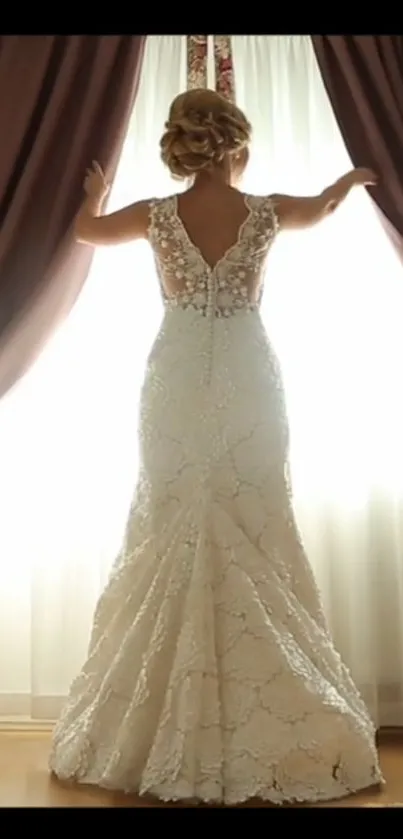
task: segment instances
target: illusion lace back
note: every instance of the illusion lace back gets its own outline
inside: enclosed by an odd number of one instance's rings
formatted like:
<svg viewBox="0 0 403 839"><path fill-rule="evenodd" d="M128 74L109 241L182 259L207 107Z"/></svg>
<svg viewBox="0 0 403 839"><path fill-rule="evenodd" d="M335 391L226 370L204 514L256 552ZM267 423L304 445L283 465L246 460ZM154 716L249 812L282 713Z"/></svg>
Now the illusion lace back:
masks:
<svg viewBox="0 0 403 839"><path fill-rule="evenodd" d="M190 239L178 214L176 197L156 201L151 204L149 239L154 252L165 305L164 320L149 357L142 391L140 434L141 468L123 548L97 607L87 661L74 683L54 735L50 766L59 777L131 792L150 793L162 799L193 799L234 804L256 796L273 802L330 800L381 781L375 745L374 730L365 707L329 636L312 571L303 550L294 518L287 479L288 431L280 369L259 315L264 266L278 227L270 198L245 197L248 214L235 243L212 268Z"/></svg>
<svg viewBox="0 0 403 839"><path fill-rule="evenodd" d="M177 195L166 201L153 203L151 214L150 240L153 246L162 289L166 305L184 308L190 307L206 315L228 317L242 310L255 308L261 297L262 273L270 245L276 233L276 219L271 202L254 197L245 196L245 202L248 213L239 230L237 240L218 261L213 268L208 264L197 247L192 243L178 214Z"/></svg>

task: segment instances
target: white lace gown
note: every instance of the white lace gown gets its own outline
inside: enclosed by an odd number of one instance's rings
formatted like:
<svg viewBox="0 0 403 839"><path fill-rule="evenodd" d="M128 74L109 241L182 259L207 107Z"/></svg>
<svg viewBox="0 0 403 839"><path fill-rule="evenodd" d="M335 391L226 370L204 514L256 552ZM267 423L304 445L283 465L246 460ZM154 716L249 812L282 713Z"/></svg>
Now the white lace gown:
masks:
<svg viewBox="0 0 403 839"><path fill-rule="evenodd" d="M332 800L377 783L382 779L377 756L373 724L349 674L334 647L325 622L318 591L295 524L287 477L288 432L280 370L259 314L259 291L254 300L251 289L260 289L265 262L278 227L270 198L245 197L248 215L235 244L212 270L190 239L178 215L176 197L152 202L150 238L165 295L165 318L148 360L141 402L141 470L123 549L97 606L87 662L74 682L54 735L49 767L62 779L155 796L163 800L187 799L234 804L255 796L273 802Z"/></svg>

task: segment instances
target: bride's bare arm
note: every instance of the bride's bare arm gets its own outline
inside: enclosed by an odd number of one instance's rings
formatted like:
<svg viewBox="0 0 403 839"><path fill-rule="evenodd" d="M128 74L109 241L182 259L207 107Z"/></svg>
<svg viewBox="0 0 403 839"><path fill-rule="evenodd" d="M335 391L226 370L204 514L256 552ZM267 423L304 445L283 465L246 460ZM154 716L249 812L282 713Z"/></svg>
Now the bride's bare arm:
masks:
<svg viewBox="0 0 403 839"><path fill-rule="evenodd" d="M327 188L319 195L310 197L295 197L283 195L275 195L271 196L274 203L279 222L280 229L298 229L310 227L321 221L338 207L344 200L354 186L365 186L374 185L378 179L370 169L360 168L353 170L342 177L331 186Z"/></svg>
<svg viewBox="0 0 403 839"><path fill-rule="evenodd" d="M97 161L93 161L92 165L87 171L84 183L84 189L86 196L76 216L74 224L74 231L77 240L82 243L92 245L113 245L147 237L149 222L149 201L140 201L113 213L104 214L105 203L110 187L105 177L103 170Z"/></svg>
<svg viewBox="0 0 403 839"><path fill-rule="evenodd" d="M82 243L92 245L113 245L147 237L149 218L149 201L143 201L135 203L111 214L102 215L102 210L105 199L99 198L87 197L83 203L76 217L74 227L76 239Z"/></svg>

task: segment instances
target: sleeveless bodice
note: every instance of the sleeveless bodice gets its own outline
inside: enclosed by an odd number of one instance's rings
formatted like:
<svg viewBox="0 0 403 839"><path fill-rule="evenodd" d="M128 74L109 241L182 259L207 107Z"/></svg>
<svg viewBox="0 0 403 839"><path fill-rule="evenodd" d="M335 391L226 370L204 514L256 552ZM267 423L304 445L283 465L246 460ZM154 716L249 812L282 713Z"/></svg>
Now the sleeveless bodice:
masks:
<svg viewBox="0 0 403 839"><path fill-rule="evenodd" d="M278 224L272 200L266 197L244 195L244 199L248 214L239 230L237 239L213 267L207 263L200 250L191 240L178 213L177 195L168 198L151 201L149 239L153 251L164 301L166 308L180 307L184 309L191 307L204 315L211 313L218 317L229 317L241 311L257 309L260 304L263 282L263 271L268 253L277 231Z"/></svg>

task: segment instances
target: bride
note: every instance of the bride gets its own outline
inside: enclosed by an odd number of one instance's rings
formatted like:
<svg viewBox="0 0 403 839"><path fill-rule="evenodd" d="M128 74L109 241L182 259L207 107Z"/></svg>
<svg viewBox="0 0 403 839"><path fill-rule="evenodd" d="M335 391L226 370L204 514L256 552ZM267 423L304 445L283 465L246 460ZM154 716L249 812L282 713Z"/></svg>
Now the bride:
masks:
<svg viewBox="0 0 403 839"><path fill-rule="evenodd" d="M287 469L288 428L280 368L259 314L263 277L271 246L282 230L312 226L337 208L353 187L374 184L374 174L357 168L315 197L250 196L235 189L247 163L252 128L241 111L211 90L185 92L173 101L161 143L162 158L174 177L193 180L189 191L163 199L142 201L110 215L101 215L108 187L97 163L84 181L87 196L75 220L78 240L95 246L142 238L148 239L154 255L166 311L148 360L142 392L140 432L141 466L124 545L97 606L87 661L74 683L54 734L49 767L59 778L171 800L185 799L232 804L255 797L276 803L325 801L337 798L382 782L375 744L375 732L364 703L332 643L314 579L295 524Z"/></svg>

